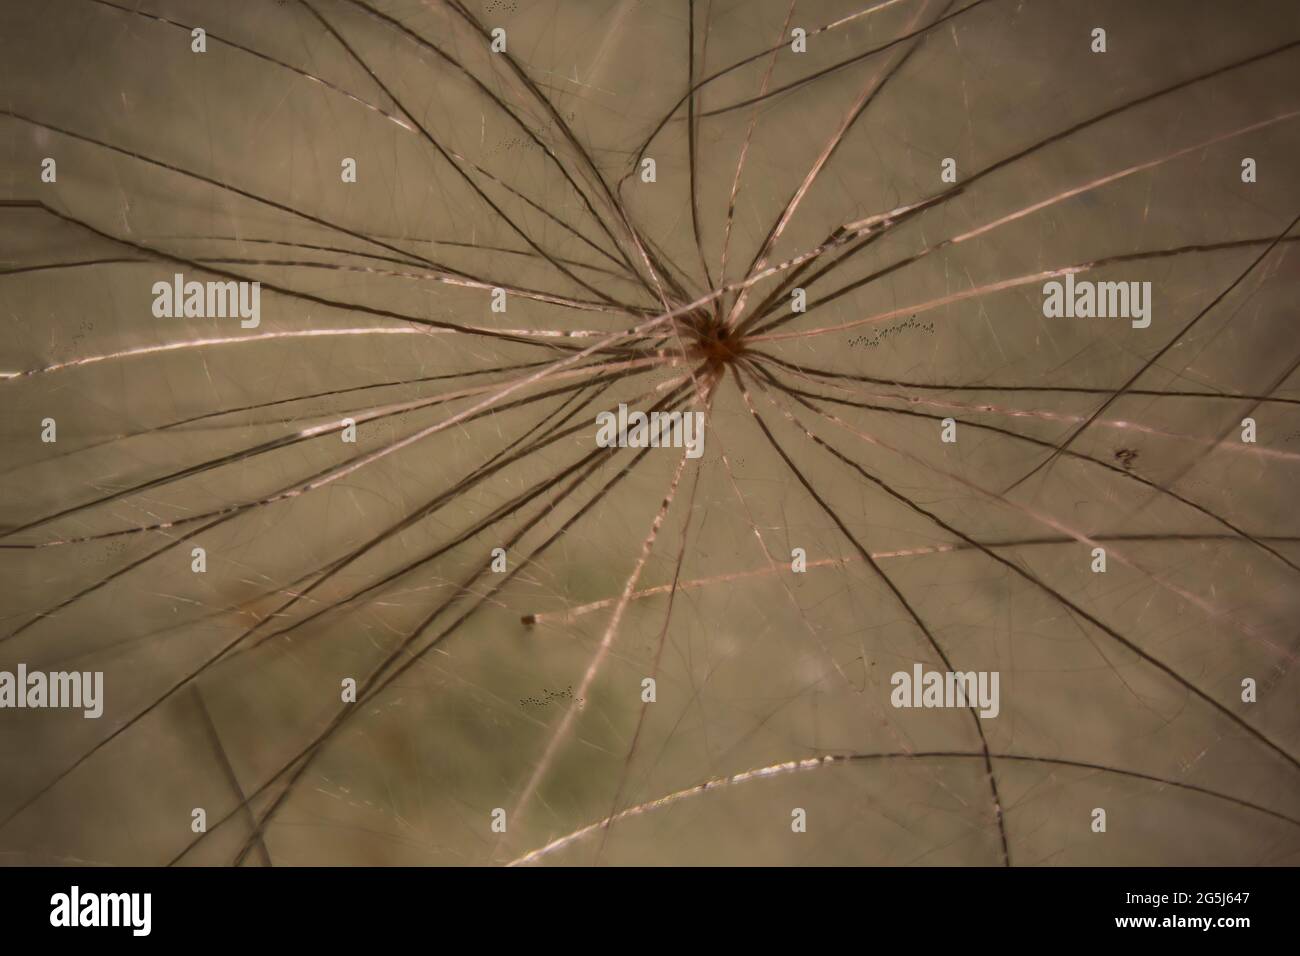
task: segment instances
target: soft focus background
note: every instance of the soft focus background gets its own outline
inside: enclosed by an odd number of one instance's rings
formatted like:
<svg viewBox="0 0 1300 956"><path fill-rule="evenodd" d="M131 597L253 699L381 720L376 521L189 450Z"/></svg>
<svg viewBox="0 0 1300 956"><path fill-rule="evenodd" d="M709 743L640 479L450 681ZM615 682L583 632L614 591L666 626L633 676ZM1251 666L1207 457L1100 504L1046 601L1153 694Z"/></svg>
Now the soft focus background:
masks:
<svg viewBox="0 0 1300 956"><path fill-rule="evenodd" d="M628 808L644 807L529 860L552 864L1294 864L1300 860L1300 716L1295 660L1300 616L1298 229L1250 268L1300 211L1300 9L1293 2L620 0L315 1L0 1L0 195L0 229L0 372L33 372L0 381L0 668L103 670L106 713L0 710L0 863L505 864ZM307 427L526 374L494 369L571 355L536 343L436 331L401 316L495 329L620 331L659 310L610 254L621 228L594 177L597 169L650 249L676 265L691 298L727 281L740 280L774 222L864 94L875 89L771 250L773 264L814 248L839 226L944 192L939 163L955 157L959 181L1087 120L1115 113L1028 154L901 225L809 287L810 301L924 253L776 330L802 333L904 309L896 319L761 344L785 362L901 384L787 378L788 383L878 408L822 405L848 428L776 396L751 395L773 436L894 586L886 586L760 432L730 376L714 392L704 457L688 464L634 590L615 629L611 618L674 477L678 454L652 450L601 496L634 453L611 456L511 545L594 445L594 416L683 375L672 365L490 414L422 438L315 490L258 503L472 407L486 392L361 423L356 446L337 435L266 447ZM1153 322L1043 318L1040 281L913 312L908 307L1068 264L1163 250L1095 270L1091 278L1153 283ZM981 722L998 788L1005 853L979 736L968 711L892 709L889 675L943 664L897 595L903 595L957 669L1001 672L1001 715ZM260 324L152 316L154 281L203 274L167 255L264 281ZM510 296L506 314L491 313L487 290L439 282L432 263L501 284L592 302L597 293L644 310L636 316ZM322 575L485 465L507 462L312 586ZM1059 442L1143 369L1065 455L1000 498ZM745 777L654 806L652 801L754 770L829 755L858 758ZM900 494L894 498L812 443L785 410ZM523 82L470 24L504 28ZM1038 586L901 501L912 501L1028 573ZM393 679L355 705L340 703L340 680ZM535 484L560 481L487 529L478 523ZM512 442L588 424L512 462ZM743 61L697 92L694 175L686 90ZM1053 200L961 244L938 243ZM506 545L512 578L478 572ZM959 419L957 444L940 444L938 418ZM584 284L539 257L505 216ZM1079 535L1108 547L1104 576ZM789 574L790 549L806 549L809 572ZM656 159L656 183L635 176L641 155ZM1062 194L1139 165L1146 168L1064 198ZM579 709L573 701L594 658L600 664ZM658 700L642 708L641 679L653 674ZM1258 444L1238 440L1246 415L1258 421ZM39 181L41 158L57 159L57 183ZM806 54L788 48L794 26L810 33ZM207 573L191 573L192 547L207 549ZM1241 183L1241 158L1257 160L1258 182ZM39 441L44 417L57 419L57 444ZM1258 703L1240 702L1244 677L1258 681ZM357 160L358 182L340 182L342 158ZM1107 30L1107 53L1090 52L1092 28ZM207 30L207 53L190 51L193 26ZM1090 831L1094 807L1108 811L1106 834ZM510 812L505 835L490 830L496 807ZM807 810L807 833L791 832L792 809Z"/></svg>

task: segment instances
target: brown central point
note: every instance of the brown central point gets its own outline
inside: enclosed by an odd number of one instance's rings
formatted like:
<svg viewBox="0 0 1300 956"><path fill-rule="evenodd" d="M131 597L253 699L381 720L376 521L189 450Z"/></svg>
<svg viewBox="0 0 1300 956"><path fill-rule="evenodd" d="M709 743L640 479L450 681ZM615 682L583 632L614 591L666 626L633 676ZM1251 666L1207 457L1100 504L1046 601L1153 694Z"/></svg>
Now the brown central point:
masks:
<svg viewBox="0 0 1300 956"><path fill-rule="evenodd" d="M698 337L698 344L704 356L712 363L727 364L735 360L743 351L743 344L740 338L718 323L701 330Z"/></svg>

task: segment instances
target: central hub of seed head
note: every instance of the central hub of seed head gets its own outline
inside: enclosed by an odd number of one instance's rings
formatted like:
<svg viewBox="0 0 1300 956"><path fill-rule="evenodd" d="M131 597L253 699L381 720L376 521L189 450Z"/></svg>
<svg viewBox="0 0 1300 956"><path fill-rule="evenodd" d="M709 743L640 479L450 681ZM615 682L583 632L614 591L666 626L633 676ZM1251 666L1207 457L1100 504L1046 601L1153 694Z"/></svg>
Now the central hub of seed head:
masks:
<svg viewBox="0 0 1300 956"><path fill-rule="evenodd" d="M718 317L707 315L696 326L696 341L701 354L709 363L720 367L734 362L744 350L742 339Z"/></svg>

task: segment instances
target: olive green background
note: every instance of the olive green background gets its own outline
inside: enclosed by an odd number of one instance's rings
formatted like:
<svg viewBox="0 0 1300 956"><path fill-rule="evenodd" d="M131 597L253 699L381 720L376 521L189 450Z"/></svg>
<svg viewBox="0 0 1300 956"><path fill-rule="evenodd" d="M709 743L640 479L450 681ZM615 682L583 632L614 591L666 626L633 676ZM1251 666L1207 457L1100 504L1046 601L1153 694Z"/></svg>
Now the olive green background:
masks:
<svg viewBox="0 0 1300 956"><path fill-rule="evenodd" d="M634 814L540 858L550 864L1002 864L1004 858L979 739L968 711L892 709L889 675L940 660L910 616L768 443L729 377L716 387L704 457L688 465L637 586L705 582L630 603L574 724L524 812L493 834L492 808L514 809L569 704L524 702L581 685L613 608L527 627L519 619L621 594L679 463L675 452L655 449L556 542L443 640L430 641L495 583L490 573L410 646L420 659L380 693L354 706L339 703L340 680L365 677L538 508L472 537L363 600L227 657L164 697L323 568L460 479L552 413L575 425L682 374L680 366L627 377L586 405L551 399L436 433L320 489L258 507L123 571L176 539L178 528L0 553L0 632L41 620L0 644L0 666L105 671L106 714L0 710L0 863L230 864L287 780L278 771L351 706L269 821L247 863L308 864L502 864L623 809L757 768L832 754L885 755L742 780ZM923 550L878 561L958 669L1001 672L1001 712L984 730L993 759L1011 864L1295 864L1300 848L1300 770L1131 649L1140 647L1292 755L1300 751L1296 672L1300 571L1168 493L1173 491L1300 564L1297 256L1285 241L1135 382L1135 389L1271 396L1285 401L1124 395L1071 446L1102 464L1064 456L1001 500L996 495L1045 457L1041 447L966 422L1059 442L1249 268L1263 244L1122 262L1096 276L1154 283L1154 321L1044 319L1040 283L975 297L886 323L766 343L772 355L838 372L974 391L842 383L860 400L962 420L956 445L940 444L937 420L827 405L848 429L797 408L797 418L869 471L1123 635L1128 648L980 550L927 551L960 541L818 448L760 392L753 407L854 537L873 553ZM487 291L432 282L427 271L373 259L359 233L502 283L591 298L529 249L451 165L476 163L493 201L556 257L613 267L502 182L609 249L609 240L507 107L586 185L591 180L553 118L445 3L375 0L371 5L454 56L497 100L436 54L347 0L312 2L356 57L298 2L90 2L0 3L0 194L43 203L102 234L33 207L0 208L0 372L208 337L404 325L346 305L491 328L619 331L636 319L510 297L506 315L491 313ZM809 37L807 53L778 52L769 87L796 86L759 104L699 119L695 184L703 254L716 284L739 154L753 126L732 225L726 277L735 282L858 98L910 49L819 174L771 254L775 263L813 248L837 227L941 192L940 160L955 157L959 179L1115 106L1300 38L1295 3L984 1L919 37L832 72L818 72L961 8L906 0ZM266 339L123 357L0 381L0 530L223 456L233 463L91 507L0 541L39 544L158 524L252 501L471 407L470 398L361 425L355 447L331 435L246 459L241 450L341 416L433 395L458 381L395 385L169 423L297 397L567 355L500 339L435 333ZM1186 152L923 257L780 329L835 326L1011 278L1113 255L1279 236L1300 209L1296 118L1187 149L1300 108L1300 54L1293 48L1134 107L1030 154L895 230L812 288L810 299L957 235L1114 172ZM612 185L633 171L642 143L688 90L688 5L685 1L470 3L536 83ZM499 505L593 449L594 424L504 469L357 561L288 613L289 624L451 541ZM616 187L637 230L705 293L695 238L685 105L648 146L658 178ZM767 50L787 35L866 10L865 1L694 3L696 77ZM154 319L150 286L182 269L141 249L191 258L342 304L332 307L263 289L259 330L228 319ZM633 458L621 451L509 551L512 569ZM756 97L770 59L763 55L702 89L701 113ZM1006 544L1071 535L1148 537L1110 543L1107 574L1090 574L1091 548L1078 540ZM582 277L620 301L655 302L624 278L577 266ZM793 548L843 564L774 575L754 529L783 569ZM410 129L358 57L456 160ZM231 186L351 231L349 235L226 189ZM634 744L643 676L659 683ZM159 702L47 791L85 752ZM207 53L190 52L191 25L209 31ZM211 832L195 841L192 808L205 808ZM1238 441L1245 415L1258 421L1257 445ZM1090 394L1007 390L1045 385L1098 390ZM341 158L357 159L358 183L340 182ZM58 443L39 441L42 418L58 420ZM207 549L207 573L190 572L193 545ZM1240 702L1242 678L1259 682L1258 703ZM1108 52L1089 51L1093 27L1107 29ZM58 159L57 183L38 179L45 156ZM1244 156L1258 161L1258 183L1240 182ZM1107 833L1090 832L1094 807L1108 810ZM807 809L807 833L790 831L794 807Z"/></svg>

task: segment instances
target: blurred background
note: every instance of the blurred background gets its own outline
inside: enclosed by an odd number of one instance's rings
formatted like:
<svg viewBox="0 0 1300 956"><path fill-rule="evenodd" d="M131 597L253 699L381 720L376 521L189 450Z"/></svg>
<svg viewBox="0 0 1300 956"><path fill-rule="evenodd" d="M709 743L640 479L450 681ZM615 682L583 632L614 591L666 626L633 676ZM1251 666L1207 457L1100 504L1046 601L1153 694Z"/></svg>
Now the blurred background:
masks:
<svg viewBox="0 0 1300 956"><path fill-rule="evenodd" d="M0 669L103 671L105 711L0 710L0 863L326 865L676 864L929 865L1295 864L1300 853L1300 719L1294 663L1300 606L1298 275L1300 11L1294 3L824 0L542 2L15 0L0 4L0 321ZM666 337L662 360L620 365L653 352L605 351L532 384L527 376L674 306L815 249L842 226L942 195L868 244L823 253L803 279L812 308L753 343L783 383L837 400L808 407L745 369L752 412L730 372L713 389L703 458L685 464L668 448L593 457L596 412L657 401L699 369ZM1040 273L1104 259L1090 278L1153 283L1153 324L1043 317ZM261 320L153 317L153 282L210 270L262 283ZM891 673L954 669L1000 672L1000 715L891 707ZM753 285L744 316L781 288L788 269ZM1104 405L1066 453L1011 487ZM491 311L491 287L510 288L505 313ZM651 258L678 288L646 282ZM1093 546L1107 548L1107 573L1091 572ZM956 444L938 440L945 417L958 421ZM340 440L341 418L357 421L356 444Z"/></svg>

